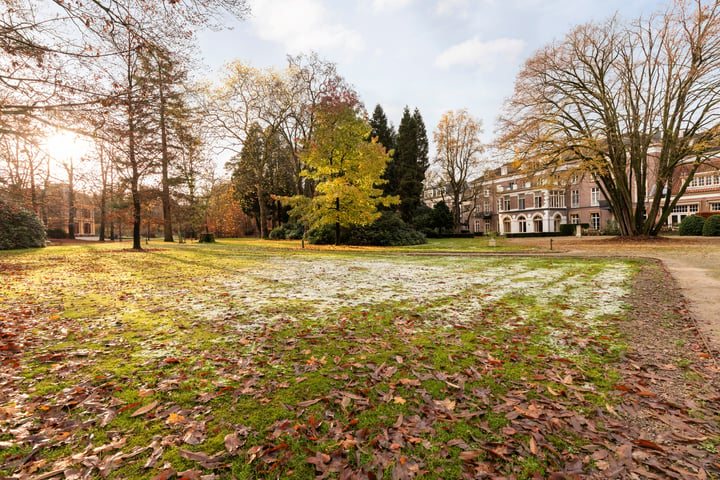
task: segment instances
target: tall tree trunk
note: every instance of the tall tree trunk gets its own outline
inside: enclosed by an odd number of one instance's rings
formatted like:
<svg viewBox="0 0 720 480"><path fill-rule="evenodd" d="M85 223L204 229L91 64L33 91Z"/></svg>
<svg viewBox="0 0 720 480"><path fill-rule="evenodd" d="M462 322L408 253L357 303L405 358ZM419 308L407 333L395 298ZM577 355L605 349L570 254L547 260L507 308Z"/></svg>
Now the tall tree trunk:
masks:
<svg viewBox="0 0 720 480"><path fill-rule="evenodd" d="M267 226L267 206L264 200L264 189L260 185L256 185L256 190L258 198L259 212L259 216L260 238L264 239L268 237Z"/></svg>
<svg viewBox="0 0 720 480"><path fill-rule="evenodd" d="M135 137L135 125L131 94L129 94L129 114L128 118L129 148L129 159L132 171L131 182L131 191L133 206L133 249L138 250L142 250L141 241L141 203L139 191L139 185L140 175L137 161L137 157Z"/></svg>
<svg viewBox="0 0 720 480"><path fill-rule="evenodd" d="M168 172L169 158L167 136L166 113L166 101L164 93L164 86L162 66L162 62L158 59L159 91L160 109L159 113L160 117L161 143L162 159L162 202L164 230L164 242L173 242L173 231L171 213L171 201L169 185L169 176Z"/></svg>
<svg viewBox="0 0 720 480"><path fill-rule="evenodd" d="M335 202L335 206L337 213L336 221L335 226L335 244L336 246L340 244L340 223L339 219L340 211L340 198L336 196Z"/></svg>
<svg viewBox="0 0 720 480"><path fill-rule="evenodd" d="M139 192L140 172L137 155L136 134L136 126L135 119L136 111L134 100L134 81L131 62L128 58L127 69L127 97L128 131L128 158L131 168L132 173L131 178L131 193L133 205L133 250L142 250L141 241L141 201Z"/></svg>
<svg viewBox="0 0 720 480"><path fill-rule="evenodd" d="M105 153L104 149L101 149L100 154L100 169L102 186L101 184L100 211L100 215L99 242L105 242L105 235L107 220L107 194L108 189L107 182L109 163L109 159L104 158Z"/></svg>
<svg viewBox="0 0 720 480"><path fill-rule="evenodd" d="M68 160L70 165L66 164L66 168L68 173L68 237L71 239L75 239L75 204L74 181L73 162L72 157Z"/></svg>
<svg viewBox="0 0 720 480"><path fill-rule="evenodd" d="M133 165L133 175L131 185L131 190L133 205L133 249L138 250L142 250L141 243L141 204L139 190L139 176L137 172L137 167Z"/></svg>
<svg viewBox="0 0 720 480"><path fill-rule="evenodd" d="M457 189L453 193L453 209L454 231L456 233L460 233L461 229L461 214L460 210L461 204L461 199Z"/></svg>
<svg viewBox="0 0 720 480"><path fill-rule="evenodd" d="M107 187L103 186L101 194L100 203L100 214L99 237L99 242L105 242L106 218L107 214L106 209L106 188Z"/></svg>
<svg viewBox="0 0 720 480"><path fill-rule="evenodd" d="M48 155L47 161L47 165L45 175L43 182L43 190L41 194L41 207L42 213L41 217L44 225L48 229L48 223L47 194L49 189L50 167L50 158Z"/></svg>

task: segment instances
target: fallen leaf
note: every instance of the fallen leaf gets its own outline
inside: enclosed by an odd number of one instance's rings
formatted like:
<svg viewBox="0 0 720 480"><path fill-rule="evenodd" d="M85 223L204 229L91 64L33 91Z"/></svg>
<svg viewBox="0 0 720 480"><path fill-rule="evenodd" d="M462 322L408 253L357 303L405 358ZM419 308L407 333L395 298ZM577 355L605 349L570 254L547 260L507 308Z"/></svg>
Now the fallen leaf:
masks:
<svg viewBox="0 0 720 480"><path fill-rule="evenodd" d="M145 406L140 408L131 414L130 417L135 417L143 415L149 412L155 408L159 405L159 401L154 401L149 404Z"/></svg>

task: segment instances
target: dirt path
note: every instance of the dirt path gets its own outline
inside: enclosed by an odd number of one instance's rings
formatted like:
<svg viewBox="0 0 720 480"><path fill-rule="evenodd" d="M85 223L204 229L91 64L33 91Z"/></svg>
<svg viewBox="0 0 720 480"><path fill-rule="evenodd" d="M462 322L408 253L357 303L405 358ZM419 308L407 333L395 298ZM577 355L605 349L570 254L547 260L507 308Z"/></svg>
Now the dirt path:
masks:
<svg viewBox="0 0 720 480"><path fill-rule="evenodd" d="M684 253L673 255L662 255L658 256L679 284L683 294L688 301L690 312L697 322L700 330L716 350L720 347L720 280L713 276L711 266L717 267L720 260L720 255L715 251L714 261L710 260L707 255Z"/></svg>
<svg viewBox="0 0 720 480"><path fill-rule="evenodd" d="M659 259L676 280L684 297L688 302L690 313L697 322L699 329L715 352L720 351L720 238L710 238L666 237L662 240L646 242L623 242L609 239L562 237L553 238L553 251L574 255L603 255L645 257ZM508 242L526 244L549 249L549 239L513 239Z"/></svg>

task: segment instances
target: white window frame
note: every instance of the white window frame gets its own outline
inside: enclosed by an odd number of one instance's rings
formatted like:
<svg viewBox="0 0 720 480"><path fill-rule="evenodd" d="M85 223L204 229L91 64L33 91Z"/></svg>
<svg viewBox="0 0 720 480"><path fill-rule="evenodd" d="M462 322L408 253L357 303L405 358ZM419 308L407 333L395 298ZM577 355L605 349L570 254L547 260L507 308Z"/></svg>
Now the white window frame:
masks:
<svg viewBox="0 0 720 480"><path fill-rule="evenodd" d="M518 232L521 233L527 233L527 219L523 216L522 216L518 218Z"/></svg>
<svg viewBox="0 0 720 480"><path fill-rule="evenodd" d="M565 192L561 190L551 190L549 196L549 208L565 208Z"/></svg>
<svg viewBox="0 0 720 480"><path fill-rule="evenodd" d="M541 194L535 194L534 199L534 208L543 208L543 195Z"/></svg>
<svg viewBox="0 0 720 480"><path fill-rule="evenodd" d="M597 187L592 187L591 190L591 197L590 206L596 207L599 206L599 201L600 189Z"/></svg>

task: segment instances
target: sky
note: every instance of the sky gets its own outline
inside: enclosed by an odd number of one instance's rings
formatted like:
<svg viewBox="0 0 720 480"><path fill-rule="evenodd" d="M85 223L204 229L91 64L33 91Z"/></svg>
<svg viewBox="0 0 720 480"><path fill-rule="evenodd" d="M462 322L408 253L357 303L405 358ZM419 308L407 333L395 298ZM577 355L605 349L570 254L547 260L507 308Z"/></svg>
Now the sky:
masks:
<svg viewBox="0 0 720 480"><path fill-rule="evenodd" d="M212 76L228 61L239 60L259 68L270 67L285 68L287 54L316 52L324 59L336 63L339 73L356 88L370 115L378 103L382 106L389 120L397 129L405 106L420 109L430 139L442 114L447 111L465 108L484 123L483 141L490 142L494 136L495 124L504 100L512 94L515 78L525 60L541 47L555 40L561 40L574 26L593 21L601 21L617 14L626 19L640 18L665 8L668 0L434 0L249 0L251 14L245 21L232 23L232 29L201 33L199 40L207 71Z"/></svg>

